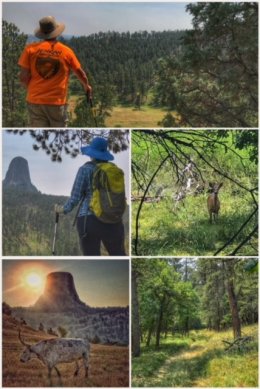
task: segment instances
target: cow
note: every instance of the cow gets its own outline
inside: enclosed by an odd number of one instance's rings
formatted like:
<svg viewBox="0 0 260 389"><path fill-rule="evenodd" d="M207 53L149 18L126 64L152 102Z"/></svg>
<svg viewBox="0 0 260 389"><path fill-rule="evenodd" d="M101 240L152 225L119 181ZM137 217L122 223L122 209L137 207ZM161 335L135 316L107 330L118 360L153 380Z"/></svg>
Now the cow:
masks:
<svg viewBox="0 0 260 389"><path fill-rule="evenodd" d="M40 341L33 345L27 344L21 337L21 331L19 330L18 336L21 343L26 347L22 353L20 359L21 362L25 363L34 358L38 358L48 369L48 378L51 387L52 383L51 373L53 368L55 369L57 374L59 378L60 383L62 386L61 375L56 365L60 363L69 363L75 361L76 363L76 370L73 376L77 376L80 369L78 362L82 358L85 369L85 377L88 377L89 360L90 350L90 345L88 341L84 339L77 338L73 339L65 338L54 338Z"/></svg>

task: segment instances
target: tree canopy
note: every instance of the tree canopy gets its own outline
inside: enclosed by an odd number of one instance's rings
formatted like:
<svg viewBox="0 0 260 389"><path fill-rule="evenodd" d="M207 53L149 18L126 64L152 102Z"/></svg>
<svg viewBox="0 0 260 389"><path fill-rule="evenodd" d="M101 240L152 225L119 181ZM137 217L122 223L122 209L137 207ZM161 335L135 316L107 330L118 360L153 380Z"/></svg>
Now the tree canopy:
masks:
<svg viewBox="0 0 260 389"><path fill-rule="evenodd" d="M188 4L187 10L192 16L193 29L186 32L181 49L169 58L162 59L160 69L158 73L155 100L158 104L168 105L170 109L175 109L180 116L177 124L172 117L172 125L198 127L206 126L211 127L257 127L258 121L258 21L258 4L251 2L204 2Z"/></svg>
<svg viewBox="0 0 260 389"><path fill-rule="evenodd" d="M32 138L32 146L34 150L43 150L50 156L52 161L57 162L62 162L62 154L64 152L74 158L80 153L80 148L85 145L90 143L94 136L98 136L105 137L108 141L108 149L115 153L127 150L129 145L129 130L104 130L96 129L98 130L91 129L93 130L6 130L10 133L22 135L28 132Z"/></svg>

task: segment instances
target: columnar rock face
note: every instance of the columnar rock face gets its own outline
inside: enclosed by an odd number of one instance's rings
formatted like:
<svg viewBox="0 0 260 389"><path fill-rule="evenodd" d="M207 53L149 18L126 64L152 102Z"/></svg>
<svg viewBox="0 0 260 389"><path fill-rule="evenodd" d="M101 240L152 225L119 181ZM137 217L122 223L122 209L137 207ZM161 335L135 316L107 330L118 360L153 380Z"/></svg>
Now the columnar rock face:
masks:
<svg viewBox="0 0 260 389"><path fill-rule="evenodd" d="M15 157L11 162L7 171L5 179L3 181L3 189L16 189L25 191L38 193L38 191L36 187L31 182L29 169L28 162L25 158L21 157Z"/></svg>
<svg viewBox="0 0 260 389"><path fill-rule="evenodd" d="M48 274L43 295L38 299L33 308L39 311L46 312L62 312L82 310L87 308L86 304L85 304L80 300L75 287L73 277L70 273L66 272L54 272L49 274Z"/></svg>

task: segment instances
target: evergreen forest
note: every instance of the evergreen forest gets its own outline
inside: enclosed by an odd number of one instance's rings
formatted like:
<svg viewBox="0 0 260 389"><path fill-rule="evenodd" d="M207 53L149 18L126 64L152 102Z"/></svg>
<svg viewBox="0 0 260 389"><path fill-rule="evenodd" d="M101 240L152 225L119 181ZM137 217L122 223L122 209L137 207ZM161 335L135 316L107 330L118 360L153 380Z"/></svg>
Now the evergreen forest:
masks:
<svg viewBox="0 0 260 389"><path fill-rule="evenodd" d="M243 255L257 256L258 249L258 130L199 130L195 129L179 130L168 130L136 130L132 132L132 251L133 255L152 256L158 255L171 256L206 256L210 255L227 256Z"/></svg>
<svg viewBox="0 0 260 389"><path fill-rule="evenodd" d="M3 255L8 256L31 256L35 255L42 256L51 256L54 234L55 219L54 204L64 204L68 198L61 196L57 196L38 193L33 193L17 190L7 189L3 191L3 212L2 235ZM55 250L55 255L62 256L78 256L82 255L80 248L76 226L73 226L76 210L65 216L60 216L57 231ZM129 228L129 224L128 209L126 209L123 221L125 229L125 242L126 252L128 252ZM102 255L108 255L103 248Z"/></svg>
<svg viewBox="0 0 260 389"><path fill-rule="evenodd" d="M115 31L98 33L87 36L60 37L61 41L74 50L89 78L94 91L93 109L87 102L79 82L72 75L69 90L70 127L129 127L133 128L158 127L257 127L258 93L257 89L258 71L257 65L258 51L258 4L251 2L212 2L187 4L186 11L192 15L192 29L187 31L174 30L157 32L153 31L129 32L120 33ZM20 55L27 42L31 42L32 37L24 34L13 24L3 21L2 37L3 41L3 75L2 79L3 107L3 127L27 127L25 91L19 84L18 77L19 70L17 63Z"/></svg>
<svg viewBox="0 0 260 389"><path fill-rule="evenodd" d="M132 267L132 387L258 387L258 260L252 258L206 259L173 259L135 258Z"/></svg>

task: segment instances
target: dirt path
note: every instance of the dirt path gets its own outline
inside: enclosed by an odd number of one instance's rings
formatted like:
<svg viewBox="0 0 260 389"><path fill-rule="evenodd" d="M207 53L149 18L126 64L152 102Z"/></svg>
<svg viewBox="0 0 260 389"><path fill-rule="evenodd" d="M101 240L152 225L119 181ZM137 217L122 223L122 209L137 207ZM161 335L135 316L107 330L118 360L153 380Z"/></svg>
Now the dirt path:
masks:
<svg viewBox="0 0 260 389"><path fill-rule="evenodd" d="M168 358L158 371L156 374L156 379L154 379L154 382L155 386L164 380L169 373L171 369L171 365L175 362L180 361L184 362L186 360L190 360L201 356L205 353L207 352L207 348L202 346L192 345L189 350Z"/></svg>

